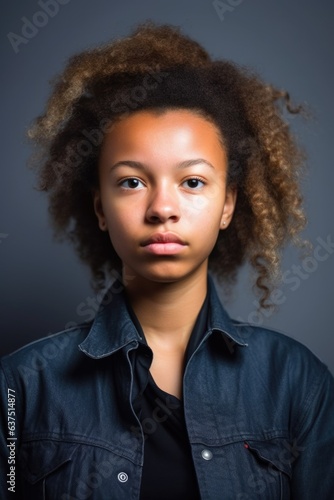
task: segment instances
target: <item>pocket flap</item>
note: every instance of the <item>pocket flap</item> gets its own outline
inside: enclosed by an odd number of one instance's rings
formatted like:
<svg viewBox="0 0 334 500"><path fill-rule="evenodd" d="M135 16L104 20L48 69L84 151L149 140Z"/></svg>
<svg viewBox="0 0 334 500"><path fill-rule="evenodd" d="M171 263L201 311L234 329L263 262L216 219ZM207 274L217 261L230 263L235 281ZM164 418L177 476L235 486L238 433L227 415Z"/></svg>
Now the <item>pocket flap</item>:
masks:
<svg viewBox="0 0 334 500"><path fill-rule="evenodd" d="M245 448L255 455L258 460L270 464L280 471L286 474L291 478L292 474L292 463L296 460L296 456L293 453L293 448L287 439L272 439L274 440L260 441L249 440L245 441Z"/></svg>
<svg viewBox="0 0 334 500"><path fill-rule="evenodd" d="M19 458L23 476L32 484L34 484L67 462L71 461L73 455L78 446L77 444L63 442L50 440L40 440L23 443L20 452L20 458Z"/></svg>

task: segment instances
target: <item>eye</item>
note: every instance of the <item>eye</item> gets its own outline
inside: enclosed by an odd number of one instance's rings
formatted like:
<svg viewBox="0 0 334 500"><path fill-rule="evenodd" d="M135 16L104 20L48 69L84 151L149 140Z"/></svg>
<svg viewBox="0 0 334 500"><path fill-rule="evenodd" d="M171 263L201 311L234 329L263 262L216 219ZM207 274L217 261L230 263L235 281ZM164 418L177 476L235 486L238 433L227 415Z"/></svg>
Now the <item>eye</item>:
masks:
<svg viewBox="0 0 334 500"><path fill-rule="evenodd" d="M204 181L199 178L196 177L188 179L182 183L185 185L186 185L187 188L193 189L193 190L202 188L205 184Z"/></svg>
<svg viewBox="0 0 334 500"><path fill-rule="evenodd" d="M135 178L127 178L120 182L119 185L124 188L134 190L139 188L144 187L144 185L139 179Z"/></svg>

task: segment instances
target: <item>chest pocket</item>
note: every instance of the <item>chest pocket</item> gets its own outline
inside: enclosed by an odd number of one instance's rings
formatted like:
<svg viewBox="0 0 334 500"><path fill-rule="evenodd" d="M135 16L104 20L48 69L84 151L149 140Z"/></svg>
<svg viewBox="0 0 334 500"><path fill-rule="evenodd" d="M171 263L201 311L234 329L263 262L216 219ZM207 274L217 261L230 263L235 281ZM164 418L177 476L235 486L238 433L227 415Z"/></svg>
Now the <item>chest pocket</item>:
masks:
<svg viewBox="0 0 334 500"><path fill-rule="evenodd" d="M274 498L278 500L288 500L290 497L290 482L292 475L292 465L297 457L293 447L286 439L275 439L268 441L259 441L247 440L244 444L245 452L248 453L248 461L250 464L252 472L247 476L247 494L239 499L257 498L268 499Z"/></svg>
<svg viewBox="0 0 334 500"><path fill-rule="evenodd" d="M206 500L289 500L291 496L291 480L293 463L296 459L293 448L285 437L279 437L271 439L247 440L239 440L217 446L202 442L191 443L193 456L202 498Z"/></svg>
<svg viewBox="0 0 334 500"><path fill-rule="evenodd" d="M20 494L19 498L23 500L83 500L87 499L94 500L129 500L133 498L138 498L138 488L140 477L140 467L134 464L125 457L90 442L82 441L75 443L59 440L37 440L26 442L21 446L19 453L19 479L17 483Z"/></svg>
<svg viewBox="0 0 334 500"><path fill-rule="evenodd" d="M76 444L47 440L41 440L24 443L20 451L19 466L22 479L21 482L21 499L47 500L60 499L65 498L69 487L71 476L71 463L78 445Z"/></svg>

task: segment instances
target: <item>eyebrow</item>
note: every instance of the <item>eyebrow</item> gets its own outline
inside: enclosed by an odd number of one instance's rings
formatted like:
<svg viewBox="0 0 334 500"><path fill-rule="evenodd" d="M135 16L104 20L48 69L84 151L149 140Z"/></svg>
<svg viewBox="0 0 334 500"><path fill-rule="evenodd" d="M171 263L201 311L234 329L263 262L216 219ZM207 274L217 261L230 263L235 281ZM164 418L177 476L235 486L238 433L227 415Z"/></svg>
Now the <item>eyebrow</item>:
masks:
<svg viewBox="0 0 334 500"><path fill-rule="evenodd" d="M116 169L121 166L129 166L129 167L138 169L143 170L145 169L145 165L140 162L135 161L131 160L121 160L110 167L110 172ZM201 158L197 158L197 159L186 160L177 164L175 168L181 169L190 167L199 164L203 163L214 169L214 167L210 162L206 160Z"/></svg>

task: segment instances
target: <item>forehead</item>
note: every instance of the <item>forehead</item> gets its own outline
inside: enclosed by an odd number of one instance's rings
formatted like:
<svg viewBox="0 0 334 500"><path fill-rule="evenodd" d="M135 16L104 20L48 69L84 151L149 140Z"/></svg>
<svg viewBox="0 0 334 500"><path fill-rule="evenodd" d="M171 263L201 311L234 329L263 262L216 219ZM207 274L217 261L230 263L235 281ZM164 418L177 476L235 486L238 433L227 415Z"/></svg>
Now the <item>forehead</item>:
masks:
<svg viewBox="0 0 334 500"><path fill-rule="evenodd" d="M99 156L99 170L100 176L121 175L122 169L133 167L145 171L149 175L161 178L172 175L181 175L181 165L187 165L197 169L192 172L204 173L203 168L211 179L226 179L228 171L228 155L226 149L223 145L219 132L215 124L197 113L184 109L180 110L170 110L162 112L148 111L139 111L121 119L114 123L105 136Z"/></svg>
<svg viewBox="0 0 334 500"><path fill-rule="evenodd" d="M120 117L106 132L103 145L103 149L111 147L113 150L125 147L139 147L144 150L149 147L154 148L155 144L168 149L177 148L180 152L184 147L199 149L217 149L220 153L225 150L224 141L218 128L212 120L196 111L187 109L167 109L165 110L144 110L136 112L124 117Z"/></svg>

